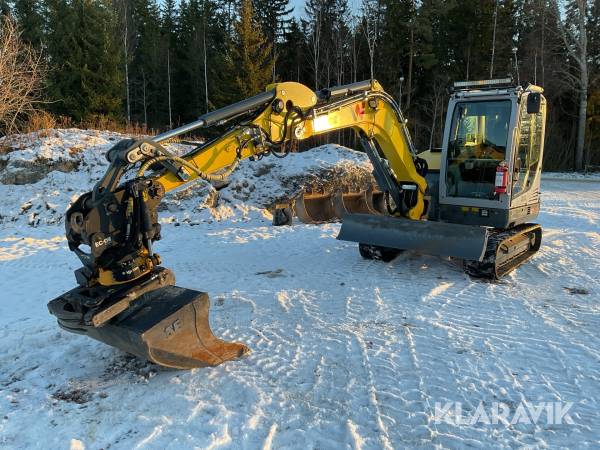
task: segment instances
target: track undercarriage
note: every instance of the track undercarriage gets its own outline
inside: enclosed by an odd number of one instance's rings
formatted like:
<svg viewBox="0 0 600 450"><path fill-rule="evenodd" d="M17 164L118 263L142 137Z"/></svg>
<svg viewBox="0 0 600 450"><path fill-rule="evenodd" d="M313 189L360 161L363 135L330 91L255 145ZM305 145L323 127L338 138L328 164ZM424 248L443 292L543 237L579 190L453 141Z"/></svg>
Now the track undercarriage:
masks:
<svg viewBox="0 0 600 450"><path fill-rule="evenodd" d="M539 249L541 244L542 232L541 226L537 224L523 224L506 230L493 230L490 234L484 256L481 261L465 260L463 266L466 273L474 277L490 279L499 279L532 258Z"/></svg>
<svg viewBox="0 0 600 450"><path fill-rule="evenodd" d="M388 222L392 223L389 202L385 194L372 185L357 192L340 192L330 193L310 190L296 197L291 204L277 209L274 218L274 225L290 224L294 213L302 223L313 224L349 220L353 222L359 217L363 218L360 227L371 227L372 233L368 229L359 231L367 239L363 240L351 238L350 240L358 242L360 255L364 258L388 262L394 259L405 247L400 244L396 246L379 245L368 241L369 235L378 236L381 232L380 222ZM487 234L478 258L471 259L462 255L447 254L443 251L438 252L441 255L462 257L464 271L472 277L494 280L499 279L529 260L540 249L542 233L541 225L533 224L523 224L507 229L496 229L437 222L417 221L408 224L408 227L425 223L442 231L449 246L452 239L464 236L460 229L485 230ZM422 235L423 241L432 241L432 234ZM406 219L396 218L398 224L405 224ZM278 220L277 217L285 217L285 220ZM368 214L374 217L364 219ZM474 240L476 245L482 241ZM444 242L438 242L441 247ZM376 225L365 224L370 222Z"/></svg>

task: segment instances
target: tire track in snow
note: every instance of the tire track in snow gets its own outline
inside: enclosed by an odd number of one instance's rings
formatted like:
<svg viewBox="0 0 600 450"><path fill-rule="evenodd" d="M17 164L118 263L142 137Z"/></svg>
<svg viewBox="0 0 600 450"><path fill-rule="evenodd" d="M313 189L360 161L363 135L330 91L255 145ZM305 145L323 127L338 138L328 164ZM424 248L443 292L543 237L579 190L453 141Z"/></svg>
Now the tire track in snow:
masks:
<svg viewBox="0 0 600 450"><path fill-rule="evenodd" d="M511 372L513 369L505 361L502 353L497 347L499 343L503 347L517 345L523 340L526 345L533 338L522 333L517 336L510 335L521 325L512 303L494 292L504 290L504 285L475 282L470 282L465 288L447 290L445 298L441 300L440 310L433 320L429 320L437 329L445 332L450 346L440 346L442 351L437 354L435 345L424 344L431 353L426 360L429 367L424 372L429 376L450 369L453 378L446 381L448 388L438 392L434 389L431 395L441 401L461 401L466 411L473 411L480 401L491 402L490 398L510 400L505 397L523 399L525 391L516 381ZM442 445L464 445L465 434L478 441L485 440L485 430L479 429L475 426L463 425L460 437L454 428L444 424L439 426ZM499 305L503 316L511 318L506 328L492 326L498 320L495 311ZM505 438L514 445L530 437L519 437L508 431ZM508 377L509 385L499 380L495 381L498 376ZM493 331L488 334L480 332L480 328ZM447 364L440 364L444 359L449 360ZM487 296L482 296L482 291L487 292ZM442 398L448 394L450 398ZM466 371L469 375L464 377ZM451 351L454 346L455 352Z"/></svg>
<svg viewBox="0 0 600 450"><path fill-rule="evenodd" d="M356 338L362 350L364 365L368 375L371 400L376 412L376 420L383 435L382 445L413 445L431 441L431 433L428 427L428 417L422 392L423 386L419 379L409 352L409 345L401 338L405 320L404 306L398 302L398 295L402 289L387 275L384 282L378 277L378 283L362 290L348 302L349 308L348 315L358 326ZM386 264L379 262L367 262L368 265L375 264L374 269L380 272L393 272L399 269L395 264ZM356 264L353 269L359 269L361 264Z"/></svg>
<svg viewBox="0 0 600 450"><path fill-rule="evenodd" d="M377 430L379 445L387 450L393 448L387 427L383 420L382 413L379 400L377 387L370 361L365 340L363 336L363 331L358 327L360 326L359 317L365 317L364 305L360 301L360 297L355 294L347 296L345 304L346 310L346 316L348 320L348 348L349 354L356 355L360 355L360 360L353 358L350 361L353 367L352 373L360 380L359 382L362 387L361 393L365 398L373 411L368 415L372 416L372 425L363 421L357 422L364 427L373 427ZM348 385L348 390L352 387ZM355 426L355 431L359 428ZM354 395L357 402L356 394Z"/></svg>
<svg viewBox="0 0 600 450"><path fill-rule="evenodd" d="M475 282L470 285L471 295L463 290L453 302L463 303L456 311L460 311L460 316L445 312L442 317L453 326L443 328L452 332L454 338L461 326L465 326L467 332L462 332L461 342L463 346L472 338L470 350L481 352L481 363L471 370L476 375L473 381L474 386L480 385L487 390L492 398L512 404L519 401L560 400L549 386L553 383L561 386L564 400L585 397L586 393L573 388L583 373L570 370L574 366L572 360L557 367L546 355L549 349L556 360L560 361L565 358L553 350L560 347L567 348L571 345L569 338L563 338L562 330L550 327L537 317L533 317L526 312L526 303L523 298L533 294L539 297L539 293L528 292L528 283L523 283L513 276L506 283L488 284ZM545 441L537 435L533 427L521 429L510 427L505 434L507 445L539 445ZM479 306L478 310L470 311L464 304L465 300ZM479 325L475 330L466 328L470 321ZM494 321L505 324L502 329L492 325ZM484 348L479 350L475 344L483 340ZM488 294L486 298L482 298L481 291L482 286ZM448 311L448 302L441 307ZM484 367L487 373L482 373L480 369ZM486 310L492 314L481 314Z"/></svg>
<svg viewBox="0 0 600 450"><path fill-rule="evenodd" d="M598 306L588 306L593 304L594 292L600 292L600 284L597 279L593 279L586 274L587 281L586 286L591 286L589 295L583 296L567 295L563 278L560 283L556 283L555 278L551 277L547 280L546 296L540 306L539 292L533 287L538 284L534 278L533 267L525 267L521 273L525 278L526 282L519 286L521 293L520 297L526 310L531 316L542 319L541 322L547 327L553 328L560 333L561 337L572 346L577 347L597 360L600 360L600 351L594 350L600 347L600 337L594 332L589 330L598 330L600 323L598 315L588 314L582 318L579 304L595 313ZM556 274L565 271L565 266L573 267L575 263L570 256L568 261L554 260L549 263ZM581 286L581 272L573 283L574 288ZM590 269L596 272L600 271L600 267L592 260ZM583 245L578 238L575 242L567 246L574 247ZM582 334L586 336L584 341L580 339Z"/></svg>
<svg viewBox="0 0 600 450"><path fill-rule="evenodd" d="M43 249L36 254L0 266L0 278L7 280L5 296L23 301L4 303L11 315L2 318L3 366L11 368L0 377L21 392L4 391L3 409L10 418L1 424L6 444L36 446L35 436L46 435L50 446L59 447L73 437L73 422L80 423L76 436L89 448L133 447L161 427L150 445L163 447L285 448L382 448L384 431L391 447L401 448L423 443L413 427L425 426L431 418L423 399L463 402L465 413L472 412L479 402L535 400L575 400L574 426L502 427L437 425L438 431L425 445L452 448L597 446L600 392L598 358L576 346L581 343L596 352L598 341L598 267L593 257L600 249L588 219L574 221L572 209L566 216L544 216L554 227L546 235L541 253L500 284L473 282L446 260L408 253L389 264L359 260L356 249L321 235L331 236L331 229L301 228L280 233L279 242L264 237L264 224L257 224L262 246L252 247L252 224L243 224L245 244L236 244L232 236L190 239L189 229L169 227L170 231L190 248L183 251L172 243L164 255L167 267L172 265L183 285L210 291L214 334L247 341L254 351L248 358L212 369L176 373L161 372L137 386L131 373L117 374L100 387L109 395L108 399L97 397L85 407L49 402L53 389L72 383L95 387L94 378L122 354L97 343L56 330L54 323L20 319L13 310L42 310L49 291L72 286L72 273L65 273L65 281L44 277L44 273L57 273L58 267L77 267L77 260L66 252ZM590 288L590 296L568 296L561 285ZM285 278L258 278L254 272L282 268ZM279 292L285 292L287 310L276 301ZM26 296L14 287L15 282L28 287ZM48 237L45 230L32 229L30 234ZM59 386L46 388L48 376ZM584 209L584 203L573 201L571 206ZM9 405L9 397L18 400L18 406ZM32 420L44 416L55 422ZM557 200L557 208L568 200ZM36 279L46 280L51 288Z"/></svg>

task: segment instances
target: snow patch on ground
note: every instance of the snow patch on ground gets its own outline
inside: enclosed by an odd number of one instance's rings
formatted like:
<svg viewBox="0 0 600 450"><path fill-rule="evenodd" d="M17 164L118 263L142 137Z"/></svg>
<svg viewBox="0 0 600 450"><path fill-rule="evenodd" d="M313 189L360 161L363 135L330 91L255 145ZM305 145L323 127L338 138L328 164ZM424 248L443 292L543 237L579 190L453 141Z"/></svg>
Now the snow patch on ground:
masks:
<svg viewBox="0 0 600 450"><path fill-rule="evenodd" d="M469 279L455 261L406 251L389 264L361 259L354 244L335 240L340 225L272 227L263 206L274 199L272 189L288 194L297 188L290 180L307 172L318 174L341 165L368 167L363 156L330 146L281 160L271 158L242 164L228 188L220 191L218 210L200 206L202 189L169 197L164 215L163 240L156 245L167 267L174 269L179 285L209 292L211 299L211 325L218 336L247 343L253 351L248 357L211 369L168 371L89 339L61 331L45 308L46 302L74 286L72 271L80 266L75 256L68 251L60 218L70 200L89 189L105 168L103 152L117 140L101 132L93 148L82 147L78 169L67 173L53 171L32 185L0 185L1 206L0 245L0 444L3 448L169 449L190 448L404 448L409 447L478 448L597 448L600 444L600 261L600 182L543 180L543 205L539 220L545 231L539 255L498 284ZM522 402L574 402L570 412L574 424L452 424L434 421L434 403L461 402L465 414L500 401L515 409Z"/></svg>
<svg viewBox="0 0 600 450"><path fill-rule="evenodd" d="M553 181L551 180L577 181L581 181L600 182L600 173L596 172L583 173L573 172L543 172L542 176L542 180Z"/></svg>

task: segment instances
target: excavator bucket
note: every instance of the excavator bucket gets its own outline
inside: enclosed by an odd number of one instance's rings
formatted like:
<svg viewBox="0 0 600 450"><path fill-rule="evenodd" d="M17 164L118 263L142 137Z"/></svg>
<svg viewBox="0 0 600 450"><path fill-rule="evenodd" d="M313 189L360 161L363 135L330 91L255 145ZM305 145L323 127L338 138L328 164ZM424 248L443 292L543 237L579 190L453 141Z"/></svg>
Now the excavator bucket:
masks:
<svg viewBox="0 0 600 450"><path fill-rule="evenodd" d="M386 213L386 209L384 193L370 187L358 192L347 192L323 193L307 192L297 197L295 201L294 208L297 216L301 222L310 224L337 221L341 220L344 215L356 213L380 215Z"/></svg>
<svg viewBox="0 0 600 450"><path fill-rule="evenodd" d="M336 193L333 197L333 206L337 217L341 218L348 214L371 214L378 215L385 214L386 209L384 193L379 191L374 191L371 186L370 188L358 192Z"/></svg>
<svg viewBox="0 0 600 450"><path fill-rule="evenodd" d="M413 220L389 216L379 216L364 214L349 214L343 217L341 231L336 239L402 250L414 250L433 255L450 256L469 260L480 261L483 257L486 250L488 235L487 229L483 227L440 222Z"/></svg>
<svg viewBox="0 0 600 450"><path fill-rule="evenodd" d="M48 305L50 312L57 317L59 325L67 331L86 335L124 351L163 366L179 369L186 369L218 365L226 361L240 357L250 351L244 344L223 341L214 336L209 325L209 299L206 293L170 285L157 288L145 293L128 304L127 308L113 315L108 307L97 313L92 309L86 310L85 304L88 293L85 288L76 288L51 301ZM112 303L119 306L122 299Z"/></svg>
<svg viewBox="0 0 600 450"><path fill-rule="evenodd" d="M333 205L332 193L314 193L305 193L297 197L294 203L294 209L299 220L304 223L311 224L321 223L339 220L339 216L337 216Z"/></svg>

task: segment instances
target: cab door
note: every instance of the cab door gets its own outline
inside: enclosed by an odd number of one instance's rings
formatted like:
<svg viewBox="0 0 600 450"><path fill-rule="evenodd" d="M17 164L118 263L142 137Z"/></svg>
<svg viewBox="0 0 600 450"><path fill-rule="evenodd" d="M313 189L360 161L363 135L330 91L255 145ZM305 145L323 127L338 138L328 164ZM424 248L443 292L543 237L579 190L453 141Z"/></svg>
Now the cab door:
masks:
<svg viewBox="0 0 600 450"><path fill-rule="evenodd" d="M540 184L545 132L546 100L541 94L533 92L527 92L521 96L519 111L518 129L515 138L514 153L509 167L511 174L510 186L511 202L511 208L519 207L539 203L540 199ZM535 112L529 112L527 106L531 104L529 96L539 95L539 109Z"/></svg>

